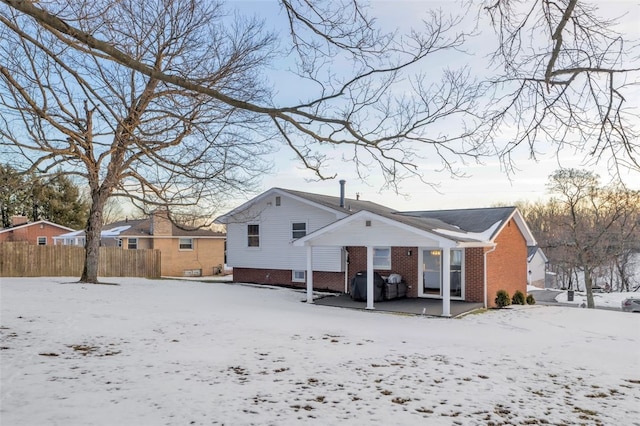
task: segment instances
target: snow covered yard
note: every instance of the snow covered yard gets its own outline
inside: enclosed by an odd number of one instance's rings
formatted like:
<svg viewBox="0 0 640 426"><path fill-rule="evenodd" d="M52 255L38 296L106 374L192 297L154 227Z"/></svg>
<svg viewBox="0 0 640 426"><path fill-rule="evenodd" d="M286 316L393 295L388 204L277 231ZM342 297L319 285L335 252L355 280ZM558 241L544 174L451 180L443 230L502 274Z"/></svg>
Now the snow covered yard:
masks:
<svg viewBox="0 0 640 426"><path fill-rule="evenodd" d="M534 305L472 315L457 320L356 311L303 304L303 292L233 284L162 280L108 279L121 285L78 285L70 279L2 278L0 282L1 392L0 421L1 425L193 425L375 424L483 425L492 424L640 424L640 314Z"/></svg>

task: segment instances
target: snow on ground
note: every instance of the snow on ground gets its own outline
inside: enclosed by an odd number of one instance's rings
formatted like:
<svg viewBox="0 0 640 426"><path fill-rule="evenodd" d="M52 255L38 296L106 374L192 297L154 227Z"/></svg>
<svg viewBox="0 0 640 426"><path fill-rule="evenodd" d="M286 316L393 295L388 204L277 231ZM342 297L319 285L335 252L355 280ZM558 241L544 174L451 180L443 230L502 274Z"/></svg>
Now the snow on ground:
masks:
<svg viewBox="0 0 640 426"><path fill-rule="evenodd" d="M506 424L567 424L638 425L640 414L640 314L549 306L521 306L449 319L352 310L304 304L302 292L245 285L171 280L109 279L120 285L81 285L64 278L3 278L0 283L0 424L5 425L195 425L390 424L469 425Z"/></svg>
<svg viewBox="0 0 640 426"><path fill-rule="evenodd" d="M623 300L630 297L640 297L640 293L636 292L614 292L610 293L593 293L595 307L601 307L621 309L621 305ZM556 296L556 301L560 303L568 303L582 306L586 306L587 302L586 292L574 292L574 296L573 301L568 301L568 296L567 291L563 291Z"/></svg>

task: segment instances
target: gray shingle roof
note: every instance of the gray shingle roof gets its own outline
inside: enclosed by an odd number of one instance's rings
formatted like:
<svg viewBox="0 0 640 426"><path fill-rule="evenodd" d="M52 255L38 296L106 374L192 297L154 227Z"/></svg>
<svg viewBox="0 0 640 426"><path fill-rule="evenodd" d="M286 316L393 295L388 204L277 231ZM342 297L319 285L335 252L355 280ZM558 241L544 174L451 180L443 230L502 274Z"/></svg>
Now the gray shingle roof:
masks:
<svg viewBox="0 0 640 426"><path fill-rule="evenodd" d="M327 207L350 214L363 210L412 226L416 228L460 241L470 241L474 238L466 238L462 235L456 236L439 231L445 231L465 233L481 233L486 231L494 225L500 223L496 228L492 238L504 222L510 218L516 207L477 208L471 209L439 210L401 212L372 202L345 198L344 208L340 208L340 198L338 197L277 188L279 190Z"/></svg>
<svg viewBox="0 0 640 426"><path fill-rule="evenodd" d="M497 207L495 208L484 208L464 209L448 210L420 211L402 212L403 215L423 218L426 219L437 219L467 232L480 233L485 231L498 222L503 223L510 218L516 207Z"/></svg>

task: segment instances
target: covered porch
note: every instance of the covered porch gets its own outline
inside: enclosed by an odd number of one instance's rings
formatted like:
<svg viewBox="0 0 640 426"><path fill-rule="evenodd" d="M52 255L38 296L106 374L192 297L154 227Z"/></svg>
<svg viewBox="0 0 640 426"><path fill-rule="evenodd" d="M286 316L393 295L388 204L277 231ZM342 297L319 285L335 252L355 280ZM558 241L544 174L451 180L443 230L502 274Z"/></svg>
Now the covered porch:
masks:
<svg viewBox="0 0 640 426"><path fill-rule="evenodd" d="M441 297L429 300L408 298L423 305L413 304L412 313L421 314L428 309L430 315L452 316L452 305L460 306L456 300L451 300L451 273L450 266L451 254L454 250L469 246L469 242L441 235L418 228L411 223L405 223L408 219L404 218L403 222L367 211L363 210L296 240L294 245L307 247L306 283L308 303L319 303L313 299L313 251L315 247L337 246L342 247L366 247L366 289L367 298L366 303L336 299L336 302L354 307L364 304L365 309L393 309L394 301L377 302L374 307L374 247L418 247L416 270L412 273L419 277L417 284L420 290L417 296L423 296L423 277L422 268L424 248L435 249L441 259L441 273L438 274ZM485 245L476 241L471 245ZM407 256L413 255L409 249ZM405 306L410 306L405 301Z"/></svg>
<svg viewBox="0 0 640 426"><path fill-rule="evenodd" d="M443 316L442 301L438 299L422 298L402 298L376 303L375 308L378 311L400 314L436 316ZM352 300L349 294L340 294L321 297L314 300L314 304L323 306L338 307L342 308L366 310L366 302L361 302ZM450 300L450 317L456 317L483 308L483 303L479 303Z"/></svg>

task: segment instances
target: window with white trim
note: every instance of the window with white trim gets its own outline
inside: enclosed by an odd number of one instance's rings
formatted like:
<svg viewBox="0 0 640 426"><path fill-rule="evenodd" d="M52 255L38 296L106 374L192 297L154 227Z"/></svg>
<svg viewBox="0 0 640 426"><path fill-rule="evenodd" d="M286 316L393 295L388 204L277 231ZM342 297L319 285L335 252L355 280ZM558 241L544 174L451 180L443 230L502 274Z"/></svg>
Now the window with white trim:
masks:
<svg viewBox="0 0 640 426"><path fill-rule="evenodd" d="M193 238L180 238L179 241L179 250L193 250Z"/></svg>
<svg viewBox="0 0 640 426"><path fill-rule="evenodd" d="M260 245L259 226L258 224L251 224L247 225L247 239L248 247L259 247Z"/></svg>
<svg viewBox="0 0 640 426"><path fill-rule="evenodd" d="M391 247L374 247L373 250L373 269L391 270Z"/></svg>
<svg viewBox="0 0 640 426"><path fill-rule="evenodd" d="M305 236L306 234L306 222L296 222L292 223L292 237L293 239L297 239Z"/></svg>
<svg viewBox="0 0 640 426"><path fill-rule="evenodd" d="M40 245L47 245L47 237L45 236L40 236L42 237L37 237L37 244Z"/></svg>
<svg viewBox="0 0 640 426"><path fill-rule="evenodd" d="M138 248L138 239L136 238L128 238L127 248L131 250L134 250Z"/></svg>
<svg viewBox="0 0 640 426"><path fill-rule="evenodd" d="M295 282L305 282L306 275L306 271L302 270L296 270L292 271L292 281Z"/></svg>

